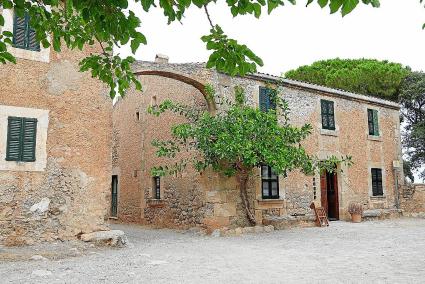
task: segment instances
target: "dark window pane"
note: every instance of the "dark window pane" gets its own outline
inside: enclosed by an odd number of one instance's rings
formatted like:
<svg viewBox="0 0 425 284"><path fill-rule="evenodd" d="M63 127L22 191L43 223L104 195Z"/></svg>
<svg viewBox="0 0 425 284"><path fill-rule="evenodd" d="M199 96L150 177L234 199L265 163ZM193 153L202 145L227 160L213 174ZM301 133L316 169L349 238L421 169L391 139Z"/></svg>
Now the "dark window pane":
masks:
<svg viewBox="0 0 425 284"><path fill-rule="evenodd" d="M263 181L262 184L262 193L263 197L269 197L270 193L269 192L269 182L267 181Z"/></svg>
<svg viewBox="0 0 425 284"><path fill-rule="evenodd" d="M277 181L273 181L272 183L271 181L271 196L273 197L277 197L279 195L278 190L278 183Z"/></svg>
<svg viewBox="0 0 425 284"><path fill-rule="evenodd" d="M267 179L269 177L268 166L261 166L261 173L263 180L264 178Z"/></svg>

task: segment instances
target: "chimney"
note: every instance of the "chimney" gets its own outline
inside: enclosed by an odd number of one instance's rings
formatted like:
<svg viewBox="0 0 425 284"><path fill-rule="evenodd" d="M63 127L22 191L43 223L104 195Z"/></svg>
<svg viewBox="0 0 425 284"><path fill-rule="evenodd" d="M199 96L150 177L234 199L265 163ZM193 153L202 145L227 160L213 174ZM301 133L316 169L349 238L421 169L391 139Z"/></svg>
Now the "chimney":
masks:
<svg viewBox="0 0 425 284"><path fill-rule="evenodd" d="M161 54L157 54L155 57L155 63L168 63L169 59L170 58L166 55Z"/></svg>

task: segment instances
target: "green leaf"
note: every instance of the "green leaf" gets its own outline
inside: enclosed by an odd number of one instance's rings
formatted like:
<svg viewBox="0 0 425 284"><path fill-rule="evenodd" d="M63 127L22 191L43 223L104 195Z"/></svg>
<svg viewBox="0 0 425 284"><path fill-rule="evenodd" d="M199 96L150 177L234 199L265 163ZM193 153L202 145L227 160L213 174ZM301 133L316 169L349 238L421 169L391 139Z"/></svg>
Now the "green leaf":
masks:
<svg viewBox="0 0 425 284"><path fill-rule="evenodd" d="M7 37L13 37L13 33L9 31L3 31L3 35Z"/></svg>
<svg viewBox="0 0 425 284"><path fill-rule="evenodd" d="M348 14L354 10L358 4L359 2L359 0L345 0L341 10L342 14L342 16L344 16Z"/></svg>
<svg viewBox="0 0 425 284"><path fill-rule="evenodd" d="M326 5L327 7L328 1L329 0L318 0L318 4L319 4L321 8L324 8Z"/></svg>
<svg viewBox="0 0 425 284"><path fill-rule="evenodd" d="M332 14L336 12L340 9L343 4L344 0L330 0L330 6L329 4L331 13Z"/></svg>
<svg viewBox="0 0 425 284"><path fill-rule="evenodd" d="M8 52L1 52L0 55L0 57L2 57L10 62L14 63L15 64L16 64L16 60L14 56Z"/></svg>

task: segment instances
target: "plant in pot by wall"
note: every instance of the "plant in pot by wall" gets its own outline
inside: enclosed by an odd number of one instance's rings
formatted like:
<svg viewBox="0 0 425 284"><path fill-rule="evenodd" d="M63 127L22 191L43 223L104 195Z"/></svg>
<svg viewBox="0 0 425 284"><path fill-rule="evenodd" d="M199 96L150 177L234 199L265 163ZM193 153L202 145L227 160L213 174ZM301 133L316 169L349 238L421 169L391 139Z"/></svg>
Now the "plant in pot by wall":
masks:
<svg viewBox="0 0 425 284"><path fill-rule="evenodd" d="M351 214L352 222L357 223L361 222L362 218L363 211L363 207L361 203L357 203L353 202L349 204L348 208L348 212Z"/></svg>

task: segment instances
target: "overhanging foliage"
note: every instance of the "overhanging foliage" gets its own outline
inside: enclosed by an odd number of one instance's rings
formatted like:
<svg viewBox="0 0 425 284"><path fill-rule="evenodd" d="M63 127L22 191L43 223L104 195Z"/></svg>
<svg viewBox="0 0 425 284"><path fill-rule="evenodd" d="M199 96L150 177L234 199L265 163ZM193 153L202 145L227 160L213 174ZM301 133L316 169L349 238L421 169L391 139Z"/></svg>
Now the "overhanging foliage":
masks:
<svg viewBox="0 0 425 284"><path fill-rule="evenodd" d="M110 96L114 97L117 91L122 96L133 82L138 90L142 87L132 72L131 67L134 58L130 56L123 59L119 56L113 54L113 48L129 44L134 55L141 44L147 44L147 39L140 30L143 19L138 17L134 12L128 10L129 1L125 0L0 0L0 6L4 9L13 9L17 15L22 16L28 13L30 17L30 26L36 31L36 40L45 48L51 46L56 52L60 52L64 45L68 48L81 50L84 46L97 44L101 46L102 51L98 54L93 54L82 60L80 65L82 71L90 71L93 77L100 79L110 87ZM233 75L242 75L256 71L257 65L262 65L262 61L249 48L233 39L228 38L218 25L213 25L207 8L208 4L216 2L209 0L178 0L174 1L162 0L135 0L146 12L150 12L154 9L160 9L169 23L182 20L188 8L194 6L204 9L211 26L210 34L201 38L212 52L208 62L208 67L215 68L222 72ZM226 2L233 16L249 14L260 17L264 9L270 14L273 10L287 3L295 4L295 0L228 0ZM316 1L322 8L329 7L332 14L340 10L343 16L349 13L360 3L375 7L379 6L379 0L312 0L307 0L307 6ZM7 46L13 46L13 33L3 30L0 34L0 63L15 62L14 56L8 51ZM0 31L5 24L4 16L0 14Z"/></svg>

